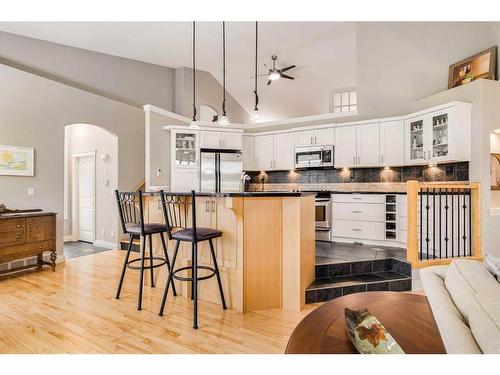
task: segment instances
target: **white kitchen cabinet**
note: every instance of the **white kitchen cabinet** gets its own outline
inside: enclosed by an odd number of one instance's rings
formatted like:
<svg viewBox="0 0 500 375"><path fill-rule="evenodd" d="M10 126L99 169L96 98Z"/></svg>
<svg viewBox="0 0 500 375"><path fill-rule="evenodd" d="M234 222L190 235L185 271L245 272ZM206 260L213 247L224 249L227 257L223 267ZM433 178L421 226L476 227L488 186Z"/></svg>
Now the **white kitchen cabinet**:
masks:
<svg viewBox="0 0 500 375"><path fill-rule="evenodd" d="M200 186L199 173L199 169L187 168L174 168L171 172L171 191L176 192L188 192L192 190L199 191Z"/></svg>
<svg viewBox="0 0 500 375"><path fill-rule="evenodd" d="M401 166L405 165L405 125L403 120L397 120L380 123L380 165L385 166Z"/></svg>
<svg viewBox="0 0 500 375"><path fill-rule="evenodd" d="M254 142L254 169L263 171L273 169L274 155L274 135L263 135L261 136L256 136Z"/></svg>
<svg viewBox="0 0 500 375"><path fill-rule="evenodd" d="M274 135L274 158L273 169L280 170L289 170L294 169L295 165L294 160L294 138L287 133L283 133Z"/></svg>
<svg viewBox="0 0 500 375"><path fill-rule="evenodd" d="M354 167L356 166L357 158L356 148L357 144L356 131L356 126L346 126L344 127L339 127L335 128L335 150L334 148L335 159L334 160L335 168Z"/></svg>
<svg viewBox="0 0 500 375"><path fill-rule="evenodd" d="M322 128L318 129L295 132L294 134L295 140L295 147L304 147L318 145L334 145L335 135L333 125L329 128Z"/></svg>
<svg viewBox="0 0 500 375"><path fill-rule="evenodd" d="M172 168L184 168L189 169L193 168L195 169L199 167L199 142L200 132L191 130L173 130L171 133L171 154Z"/></svg>
<svg viewBox="0 0 500 375"><path fill-rule="evenodd" d="M371 167L380 165L379 132L379 123L372 123L370 124L365 124L356 126L356 137L357 145L356 149L357 153L356 164L357 167Z"/></svg>
<svg viewBox="0 0 500 375"><path fill-rule="evenodd" d="M247 171L251 171L255 169L254 166L254 143L255 137L251 136L243 136L242 154L243 156L243 170Z"/></svg>
<svg viewBox="0 0 500 375"><path fill-rule="evenodd" d="M241 150L243 141L242 140L242 134L238 132L230 132L208 131L200 131L200 148L225 149L230 149Z"/></svg>
<svg viewBox="0 0 500 375"><path fill-rule="evenodd" d="M455 105L436 111L431 112L410 118L406 120L406 163L411 165L416 164L421 164L456 161L470 161L470 154L471 120L470 105L464 103Z"/></svg>

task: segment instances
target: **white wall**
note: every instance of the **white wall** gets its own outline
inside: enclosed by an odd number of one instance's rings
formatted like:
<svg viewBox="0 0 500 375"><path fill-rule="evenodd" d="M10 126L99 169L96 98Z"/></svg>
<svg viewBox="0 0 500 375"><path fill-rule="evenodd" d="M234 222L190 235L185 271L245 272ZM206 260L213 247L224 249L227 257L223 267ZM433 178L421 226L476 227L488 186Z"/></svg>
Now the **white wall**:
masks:
<svg viewBox="0 0 500 375"><path fill-rule="evenodd" d="M99 127L87 124L74 124L66 127L65 132L65 139L68 145L68 151L65 156L68 167L68 172L65 177L66 183L68 184L67 209L65 212L65 235L72 235L76 240L78 234L72 226L72 217L74 209L72 198L72 194L76 188L72 183L74 177L72 168L75 154L90 152L96 152L95 208L95 237L96 241L102 241L110 243L117 243L118 216L115 198L114 191L118 186L118 139L115 135ZM107 155L107 160L101 160L101 155ZM107 186L103 183L107 179Z"/></svg>

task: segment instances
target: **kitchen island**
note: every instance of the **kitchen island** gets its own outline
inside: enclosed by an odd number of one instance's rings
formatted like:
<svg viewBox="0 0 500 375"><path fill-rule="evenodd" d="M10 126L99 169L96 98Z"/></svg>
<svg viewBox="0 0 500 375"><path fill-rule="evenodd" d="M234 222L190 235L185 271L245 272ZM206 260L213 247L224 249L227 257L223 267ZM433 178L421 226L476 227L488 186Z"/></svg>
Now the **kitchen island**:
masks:
<svg viewBox="0 0 500 375"><path fill-rule="evenodd" d="M209 194L201 193L196 196L197 226L217 229L223 232L222 237L217 239L214 243L225 295L228 306L242 312L278 308L299 311L305 303L305 289L315 278L315 195L310 193L268 192ZM198 299L220 304L220 299L216 281L214 278L199 283ZM163 214L158 195L148 196L147 217L148 222L163 222ZM183 243L179 252L176 268L190 264L190 244ZM210 265L210 252L207 243L199 243L199 265ZM188 283L182 283L180 294L189 297L190 289ZM162 254L160 241L155 238L154 245L155 253ZM169 253L174 249L174 243L169 241L168 245Z"/></svg>

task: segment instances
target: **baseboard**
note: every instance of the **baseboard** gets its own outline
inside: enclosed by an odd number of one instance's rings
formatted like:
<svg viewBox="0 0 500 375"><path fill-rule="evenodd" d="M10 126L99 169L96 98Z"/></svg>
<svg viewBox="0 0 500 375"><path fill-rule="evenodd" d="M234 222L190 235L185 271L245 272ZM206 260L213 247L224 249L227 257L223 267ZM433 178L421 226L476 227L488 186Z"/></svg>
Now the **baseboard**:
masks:
<svg viewBox="0 0 500 375"><path fill-rule="evenodd" d="M93 242L93 245L97 247L101 247L111 249L119 249L119 243L111 242L101 240L97 240Z"/></svg>
<svg viewBox="0 0 500 375"><path fill-rule="evenodd" d="M72 235L64 235L63 241L66 242L73 242L78 240Z"/></svg>

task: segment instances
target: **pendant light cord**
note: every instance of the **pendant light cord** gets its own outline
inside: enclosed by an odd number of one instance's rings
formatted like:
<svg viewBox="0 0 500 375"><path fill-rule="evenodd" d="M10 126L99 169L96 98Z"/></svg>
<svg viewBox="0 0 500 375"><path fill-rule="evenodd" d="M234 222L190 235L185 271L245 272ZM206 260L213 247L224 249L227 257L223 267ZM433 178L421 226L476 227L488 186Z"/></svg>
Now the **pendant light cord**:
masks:
<svg viewBox="0 0 500 375"><path fill-rule="evenodd" d="M255 106L253 110L258 111L258 83L258 76L257 78L258 70L258 23L256 20L255 25L255 87L254 91L255 95Z"/></svg>
<svg viewBox="0 0 500 375"><path fill-rule="evenodd" d="M225 21L223 21L223 48L223 100L222 104L223 116L226 116L226 110L225 106L226 100L226 91L225 87L226 75L226 69L225 65L226 61L225 50L226 46L225 35L226 35L225 30Z"/></svg>
<svg viewBox="0 0 500 375"><path fill-rule="evenodd" d="M196 114L197 114L195 101L196 97L196 67L195 62L196 62L195 58L196 44L195 38L196 32L196 25L194 20L193 22L193 31L192 29L193 38L192 45L193 49L192 54L193 54L192 58L193 64L193 116L192 121L196 121Z"/></svg>

